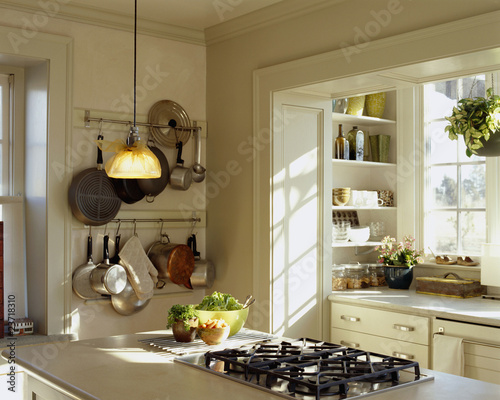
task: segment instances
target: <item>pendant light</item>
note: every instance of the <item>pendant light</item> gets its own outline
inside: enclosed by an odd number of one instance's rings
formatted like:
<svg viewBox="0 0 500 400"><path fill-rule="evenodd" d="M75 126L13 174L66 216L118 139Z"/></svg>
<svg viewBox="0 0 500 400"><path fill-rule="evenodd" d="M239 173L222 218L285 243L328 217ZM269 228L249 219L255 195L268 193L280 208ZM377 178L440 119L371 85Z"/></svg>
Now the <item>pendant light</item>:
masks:
<svg viewBox="0 0 500 400"><path fill-rule="evenodd" d="M130 132L125 145L106 163L105 169L108 176L112 178L129 179L142 179L159 178L161 175L161 166L159 161L152 151L141 140L136 122L136 59L137 25L137 0L135 0L134 27L134 90L133 95L134 99L133 104L133 126L130 127Z"/></svg>

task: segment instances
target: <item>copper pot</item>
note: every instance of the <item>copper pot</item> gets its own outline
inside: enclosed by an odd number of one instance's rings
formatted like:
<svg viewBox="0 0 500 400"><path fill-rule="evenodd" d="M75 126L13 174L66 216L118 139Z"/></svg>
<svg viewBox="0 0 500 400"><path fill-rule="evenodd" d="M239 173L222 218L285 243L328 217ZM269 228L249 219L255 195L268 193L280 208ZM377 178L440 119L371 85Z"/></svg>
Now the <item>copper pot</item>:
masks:
<svg viewBox="0 0 500 400"><path fill-rule="evenodd" d="M177 244L171 243L167 235L162 235L161 241L155 242L149 249L147 254L153 264L158 271L158 280L157 287L162 288L168 280L173 283L190 287L189 281L194 269L195 260L194 255L189 246L182 244Z"/></svg>

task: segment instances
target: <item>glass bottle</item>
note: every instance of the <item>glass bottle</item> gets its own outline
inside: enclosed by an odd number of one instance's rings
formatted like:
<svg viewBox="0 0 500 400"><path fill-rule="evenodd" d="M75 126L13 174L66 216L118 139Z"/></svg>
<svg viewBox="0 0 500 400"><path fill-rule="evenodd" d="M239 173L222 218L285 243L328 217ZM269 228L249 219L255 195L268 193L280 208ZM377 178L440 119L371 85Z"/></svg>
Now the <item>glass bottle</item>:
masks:
<svg viewBox="0 0 500 400"><path fill-rule="evenodd" d="M344 137L342 129L342 124L339 124L339 132L338 136L335 141L335 158L338 159L344 159L349 160L349 143L345 137Z"/></svg>
<svg viewBox="0 0 500 400"><path fill-rule="evenodd" d="M363 161L364 151L364 134L357 126L353 126L352 130L347 133L346 137L349 143L349 147L350 151L349 159L354 160Z"/></svg>

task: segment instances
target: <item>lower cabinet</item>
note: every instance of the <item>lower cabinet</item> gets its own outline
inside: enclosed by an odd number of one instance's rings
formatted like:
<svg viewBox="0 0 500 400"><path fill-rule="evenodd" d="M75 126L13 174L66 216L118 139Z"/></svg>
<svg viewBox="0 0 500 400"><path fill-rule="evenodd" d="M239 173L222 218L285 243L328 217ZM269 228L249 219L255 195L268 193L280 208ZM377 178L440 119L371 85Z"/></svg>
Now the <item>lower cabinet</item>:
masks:
<svg viewBox="0 0 500 400"><path fill-rule="evenodd" d="M72 396L70 397L60 392L40 381L32 376L28 375L27 386L25 389L24 399L35 400L76 400L77 398Z"/></svg>
<svg viewBox="0 0 500 400"><path fill-rule="evenodd" d="M330 338L331 342L345 345L345 346L411 360L418 361L423 368L429 368L430 332L430 318L377 309L331 302L331 325Z"/></svg>
<svg viewBox="0 0 500 400"><path fill-rule="evenodd" d="M463 338L464 350L464 364L465 362L464 376L466 377L497 384L500 382L500 328L446 320L436 319L433 322L433 332L460 338Z"/></svg>

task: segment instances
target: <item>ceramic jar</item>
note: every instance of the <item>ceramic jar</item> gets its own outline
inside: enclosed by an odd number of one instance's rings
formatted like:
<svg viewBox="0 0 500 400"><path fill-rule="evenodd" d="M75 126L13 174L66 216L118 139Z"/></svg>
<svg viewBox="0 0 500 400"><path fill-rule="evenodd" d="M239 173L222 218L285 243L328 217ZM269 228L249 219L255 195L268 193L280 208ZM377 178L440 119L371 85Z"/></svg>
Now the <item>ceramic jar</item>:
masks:
<svg viewBox="0 0 500 400"><path fill-rule="evenodd" d="M359 96L353 97L348 99L347 105L347 109L346 113L351 115L362 116L363 114L366 96L362 95L364 96Z"/></svg>
<svg viewBox="0 0 500 400"><path fill-rule="evenodd" d="M386 100L386 92L381 92L383 93L379 93L371 94L366 96L366 105L365 103L366 110L366 114L371 117L382 118L384 113Z"/></svg>

